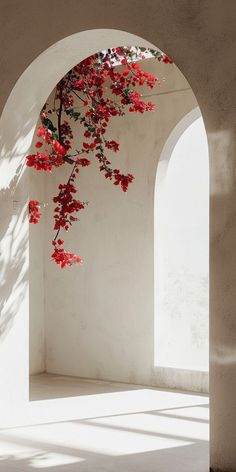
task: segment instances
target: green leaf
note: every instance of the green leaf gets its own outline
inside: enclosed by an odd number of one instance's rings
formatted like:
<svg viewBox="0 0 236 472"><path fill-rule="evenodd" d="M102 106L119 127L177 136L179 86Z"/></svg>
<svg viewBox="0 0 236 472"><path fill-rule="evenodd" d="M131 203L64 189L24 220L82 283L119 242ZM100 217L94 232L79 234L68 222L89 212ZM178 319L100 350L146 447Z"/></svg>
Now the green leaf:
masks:
<svg viewBox="0 0 236 472"><path fill-rule="evenodd" d="M53 132L57 131L56 130L56 129L53 124L51 120L48 118L43 118L42 122L45 127L49 130Z"/></svg>

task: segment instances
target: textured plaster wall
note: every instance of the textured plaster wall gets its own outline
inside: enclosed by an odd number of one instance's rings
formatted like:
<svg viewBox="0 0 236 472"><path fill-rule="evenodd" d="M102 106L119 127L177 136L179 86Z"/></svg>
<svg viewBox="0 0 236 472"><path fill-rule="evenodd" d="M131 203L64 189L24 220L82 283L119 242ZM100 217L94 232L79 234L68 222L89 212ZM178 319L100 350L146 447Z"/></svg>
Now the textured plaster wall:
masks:
<svg viewBox="0 0 236 472"><path fill-rule="evenodd" d="M73 33L96 28L111 28L135 34L158 46L172 57L189 82L195 93L205 121L209 141L210 159L211 189L210 314L210 338L211 344L210 363L211 417L211 454L210 463L213 470L236 471L236 410L235 403L236 381L235 341L236 331L235 301L236 265L236 212L235 208L236 194L235 178L236 86L236 42L235 27L236 5L234 0L195 0L191 2L187 0L148 0L144 2L140 0L101 1L52 0L49 7L45 0L39 2L10 0L1 0L1 42L2 46L1 63L1 107L3 108L8 97L20 76L31 63L50 46ZM17 345L22 356L13 355L12 369L13 375L3 371L3 385L9 386L8 393L1 388L1 397L14 396L16 391L21 402L25 397L25 380L20 386L20 379L24 378L27 361L27 353L23 348L27 339L27 324L25 318L27 311L27 302L18 303L18 317L3 348L2 360L12 347ZM41 84L34 96L35 81L24 84L28 93L22 96L21 111L14 115L15 108L8 106L3 115L4 155L6 150L12 155L12 147L8 143L15 142L18 131L22 129L21 122L27 107L34 113L33 100L44 97L43 89L48 87L50 74L56 62L51 62L45 70L39 70L37 77ZM1 222L5 229L10 218L6 215ZM9 298L8 281L2 297ZM12 164L9 169L14 176L18 167ZM16 374L16 364L23 357ZM61 48L60 57L66 60ZM20 147L21 152L26 151L27 147ZM22 298L28 295L26 287ZM23 204L27 198L23 191ZM24 333L19 339L20 329ZM17 381L20 387L16 389ZM19 155L15 163L19 162Z"/></svg>

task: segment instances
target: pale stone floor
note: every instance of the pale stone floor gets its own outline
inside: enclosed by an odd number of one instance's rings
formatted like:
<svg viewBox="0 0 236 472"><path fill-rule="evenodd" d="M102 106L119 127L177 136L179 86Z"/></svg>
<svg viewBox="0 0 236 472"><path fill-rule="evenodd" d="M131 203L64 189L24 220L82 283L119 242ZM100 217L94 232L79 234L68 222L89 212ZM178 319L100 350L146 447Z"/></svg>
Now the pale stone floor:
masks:
<svg viewBox="0 0 236 472"><path fill-rule="evenodd" d="M0 472L7 472L100 472L208 472L208 397L127 384L86 380L46 374L31 377L30 397L35 424L0 430Z"/></svg>

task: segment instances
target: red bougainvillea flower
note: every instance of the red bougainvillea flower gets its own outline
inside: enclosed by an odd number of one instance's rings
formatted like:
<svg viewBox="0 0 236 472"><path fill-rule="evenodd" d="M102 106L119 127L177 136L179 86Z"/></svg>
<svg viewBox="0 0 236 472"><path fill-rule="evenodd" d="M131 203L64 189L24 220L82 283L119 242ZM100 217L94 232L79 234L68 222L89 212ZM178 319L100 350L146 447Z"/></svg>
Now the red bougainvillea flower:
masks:
<svg viewBox="0 0 236 472"><path fill-rule="evenodd" d="M109 141L105 140L105 146L109 149L115 151L113 152L117 152L119 149L119 144L115 141L113 140Z"/></svg>
<svg viewBox="0 0 236 472"><path fill-rule="evenodd" d="M60 189L59 194L55 197L53 199L57 206L54 209L55 214L54 217L55 221L54 228L57 231L62 228L68 231L72 222L77 220L77 217L75 216L80 210L84 209L84 205L81 201L74 198L73 196L77 191L73 183L72 184L70 178L70 182L66 184L60 184L58 188Z"/></svg>
<svg viewBox="0 0 236 472"><path fill-rule="evenodd" d="M139 61L148 57L153 57L166 64L172 64L172 60L163 52L134 47L117 47L100 52L89 57L71 69L56 85L54 99L45 104L40 114L40 124L37 130L37 140L35 144L36 151L26 157L26 165L38 171L51 172L65 164L72 166L67 182L58 186L59 193L52 199L56 205L54 209L54 229L56 233L53 241L54 251L52 255L54 262L62 268L82 261L78 255L64 250L64 240L60 238L60 231L67 232L78 218L79 212L85 208L85 203L76 198L76 179L80 171L89 166L91 161L90 156L94 156L95 160L99 162L99 170L105 178L126 192L135 177L130 173L124 174L117 168L113 169L111 162L113 153L118 153L120 144L106 135L111 121L115 117L123 117L127 111L143 114L154 110L154 103L143 101L142 92L136 91L137 87L146 87L150 89L160 85L159 79L141 68ZM30 200L29 205L29 223L37 223L41 215L38 200ZM77 122L82 132L82 138L74 139L72 127Z"/></svg>
<svg viewBox="0 0 236 472"><path fill-rule="evenodd" d="M173 62L166 54L162 54L164 55L158 57L159 61L161 61L167 64L173 64Z"/></svg>
<svg viewBox="0 0 236 472"><path fill-rule="evenodd" d="M32 167L37 170L51 171L52 167L52 164L50 160L48 155L41 153L37 152L36 154L29 155L26 157L27 161L26 164L28 167Z"/></svg>
<svg viewBox="0 0 236 472"><path fill-rule="evenodd" d="M35 224L37 224L38 223L40 218L42 215L39 211L40 207L40 204L38 200L30 200L28 205L29 217L29 222Z"/></svg>
<svg viewBox="0 0 236 472"><path fill-rule="evenodd" d="M90 161L88 159L84 158L77 158L76 161L76 163L82 166L83 167L89 166L90 165Z"/></svg>
<svg viewBox="0 0 236 472"><path fill-rule="evenodd" d="M79 263L81 264L83 262L80 256L74 254L66 251L60 246L65 242L62 240L58 239L58 246L56 242L57 241L53 241L54 250L51 257L58 266L59 264L61 268L65 268L65 267L73 265L75 263Z"/></svg>
<svg viewBox="0 0 236 472"><path fill-rule="evenodd" d="M121 185L122 190L125 192L128 190L128 185L134 180L134 176L131 174L124 175L119 173L121 172L117 169L114 170L114 174L115 180L114 185Z"/></svg>

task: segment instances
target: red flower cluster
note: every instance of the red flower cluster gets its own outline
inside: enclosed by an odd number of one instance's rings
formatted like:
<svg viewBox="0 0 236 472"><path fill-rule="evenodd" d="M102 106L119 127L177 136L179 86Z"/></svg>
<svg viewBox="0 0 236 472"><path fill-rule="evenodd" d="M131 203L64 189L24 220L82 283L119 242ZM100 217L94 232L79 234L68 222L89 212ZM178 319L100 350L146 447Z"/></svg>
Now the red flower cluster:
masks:
<svg viewBox="0 0 236 472"><path fill-rule="evenodd" d="M105 146L109 149L115 152L117 152L119 149L119 145L116 141L112 140L111 141L105 140Z"/></svg>
<svg viewBox="0 0 236 472"><path fill-rule="evenodd" d="M54 211L54 228L56 235L53 241L54 251L51 258L63 268L82 261L80 257L63 249L63 241L58 237L61 230L68 231L73 222L77 220L78 213L86 205L74 197L76 192L75 181L81 167L88 167L91 161L84 156L93 153L99 164L99 169L105 177L126 192L130 183L134 180L134 176L129 173L125 175L118 169L113 169L107 153L119 152L119 144L113 139L106 139L106 135L110 121L113 117L122 117L126 111L140 113L154 110L154 103L142 101L142 94L136 91L135 88L145 86L151 89L156 85L161 85L156 77L141 69L140 65L137 61L151 55L166 64L172 64L171 58L159 51L151 51L144 48L130 47L117 47L95 54L86 59L69 71L56 86L54 101L52 108L47 102L43 108L40 116L41 122L37 132L36 152L26 157L26 165L37 170L50 171L54 168L67 164L74 165L66 184L59 184L59 193L53 200L56 204ZM71 122L78 122L83 129L83 139L79 148L75 144L71 126ZM40 217L38 200L31 200L29 205L30 211L30 222L37 223ZM82 106L78 107L78 100Z"/></svg>
<svg viewBox="0 0 236 472"><path fill-rule="evenodd" d="M58 188L60 191L58 195L52 199L58 205L54 209L55 214L54 216L55 222L54 226L54 230L58 230L62 228L68 231L71 224L72 226L72 222L76 221L78 219L73 215L78 213L82 209L84 208L84 204L80 200L76 200L73 196L77 191L75 188L74 184L70 183L64 184L60 184Z"/></svg>
<svg viewBox="0 0 236 472"><path fill-rule="evenodd" d="M130 92L128 96L129 99L131 104L133 105L129 107L129 111L132 112L136 112L143 113L147 111L153 111L155 107L155 106L153 103L149 102L147 103L141 100L141 96L139 92Z"/></svg>
<svg viewBox="0 0 236 472"><path fill-rule="evenodd" d="M158 59L158 60L163 62L167 64L173 64L173 61L165 54L163 54L159 56Z"/></svg>
<svg viewBox="0 0 236 472"><path fill-rule="evenodd" d="M79 256L69 252L67 252L61 247L60 247L64 242L63 240L59 239L58 240L58 246L55 240L52 243L54 247L54 250L51 257L52 257L56 264L61 266L61 268L65 268L66 266L70 266L74 264L75 263L82 263L82 259Z"/></svg>
<svg viewBox="0 0 236 472"><path fill-rule="evenodd" d="M64 156L68 150L62 145L61 145L57 139L53 138L53 133L47 130L44 126L39 126L37 136L42 137L43 141L37 141L35 145L36 148L41 148L45 143L51 147L49 153L47 148L44 153L38 152L35 154L29 155L26 157L27 161L26 164L28 167L32 167L38 170L51 171L53 166L58 167L65 163Z"/></svg>
<svg viewBox="0 0 236 472"><path fill-rule="evenodd" d="M114 184L115 185L121 185L122 190L125 192L128 190L128 185L134 180L134 176L131 174L124 175L119 173L121 172L117 169L116 168L113 172L115 181Z"/></svg>
<svg viewBox="0 0 236 472"><path fill-rule="evenodd" d="M41 153L37 152L36 154L29 155L26 157L27 161L26 164L28 167L32 167L36 169L37 170L51 171L52 167L52 165L48 155Z"/></svg>
<svg viewBox="0 0 236 472"><path fill-rule="evenodd" d="M29 222L34 224L38 224L40 217L43 215L39 212L40 204L38 200L30 200L28 205L29 217Z"/></svg>
<svg viewBox="0 0 236 472"><path fill-rule="evenodd" d="M82 166L82 167L86 167L90 165L90 161L88 159L84 158L77 158L76 161L76 163ZM78 171L78 169L75 169L75 171Z"/></svg>

